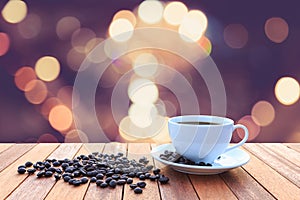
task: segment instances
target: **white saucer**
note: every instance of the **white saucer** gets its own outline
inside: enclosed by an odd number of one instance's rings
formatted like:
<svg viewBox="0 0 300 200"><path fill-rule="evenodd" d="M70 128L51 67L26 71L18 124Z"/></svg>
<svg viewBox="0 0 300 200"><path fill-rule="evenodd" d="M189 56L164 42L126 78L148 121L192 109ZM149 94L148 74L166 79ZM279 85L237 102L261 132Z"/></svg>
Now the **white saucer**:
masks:
<svg viewBox="0 0 300 200"><path fill-rule="evenodd" d="M156 147L152 149L151 154L153 158L162 163L166 165L168 165L175 170L181 172L192 174L201 175L205 175L218 174L229 170L235 168L239 167L247 163L250 159L250 158L249 154L242 150L238 148L236 148L221 155L221 158L215 160L212 164L212 166L202 166L188 165L176 163L164 160L160 158L160 154L163 154L165 150L171 151L175 151L174 145L170 144L164 144Z"/></svg>

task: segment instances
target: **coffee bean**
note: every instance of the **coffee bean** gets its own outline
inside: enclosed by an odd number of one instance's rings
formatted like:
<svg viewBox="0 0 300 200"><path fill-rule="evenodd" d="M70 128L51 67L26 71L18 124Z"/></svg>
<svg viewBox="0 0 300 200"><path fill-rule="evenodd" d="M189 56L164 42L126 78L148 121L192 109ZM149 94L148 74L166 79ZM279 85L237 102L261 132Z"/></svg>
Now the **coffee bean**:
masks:
<svg viewBox="0 0 300 200"><path fill-rule="evenodd" d="M149 175L149 179L152 181L155 181L157 179L156 175L152 175L150 177Z"/></svg>
<svg viewBox="0 0 300 200"><path fill-rule="evenodd" d="M138 187L137 184L130 184L130 188L132 189L136 189L134 188Z"/></svg>
<svg viewBox="0 0 300 200"><path fill-rule="evenodd" d="M136 176L134 172L130 172L128 175L129 177L134 178Z"/></svg>
<svg viewBox="0 0 300 200"><path fill-rule="evenodd" d="M37 173L37 177L40 178L44 176L45 175L45 171L41 171Z"/></svg>
<svg viewBox="0 0 300 200"><path fill-rule="evenodd" d="M69 176L64 176L63 178L65 182L67 182L72 178Z"/></svg>
<svg viewBox="0 0 300 200"><path fill-rule="evenodd" d="M158 168L157 168L153 170L153 172L155 175L160 173L162 171Z"/></svg>
<svg viewBox="0 0 300 200"><path fill-rule="evenodd" d="M94 183L95 181L96 183L97 179L96 177L92 177L90 180L90 182Z"/></svg>
<svg viewBox="0 0 300 200"><path fill-rule="evenodd" d="M159 179L158 179L161 184L167 184L169 180L169 178L164 176L163 174Z"/></svg>
<svg viewBox="0 0 300 200"><path fill-rule="evenodd" d="M143 180L142 182L137 182L137 186L141 188L143 188L147 185L146 184Z"/></svg>
<svg viewBox="0 0 300 200"><path fill-rule="evenodd" d="M57 167L61 165L62 164L58 161L56 161L52 163L53 165L53 166Z"/></svg>
<svg viewBox="0 0 300 200"><path fill-rule="evenodd" d="M73 185L73 183L77 180L75 179L71 179L67 182L71 185Z"/></svg>
<svg viewBox="0 0 300 200"><path fill-rule="evenodd" d="M133 183L133 179L131 178L129 178L126 180L127 184L132 184Z"/></svg>
<svg viewBox="0 0 300 200"><path fill-rule="evenodd" d="M104 182L100 184L100 185L101 188L105 188L109 185L105 182Z"/></svg>
<svg viewBox="0 0 300 200"><path fill-rule="evenodd" d="M101 180L97 180L96 183L97 186L99 186L104 182Z"/></svg>
<svg viewBox="0 0 300 200"><path fill-rule="evenodd" d="M127 182L125 181L127 180L121 179L117 181L117 184L119 185L123 185Z"/></svg>
<svg viewBox="0 0 300 200"><path fill-rule="evenodd" d="M19 167L21 168L18 168L17 172L20 174L24 174L26 171L27 170L23 167Z"/></svg>
<svg viewBox="0 0 300 200"><path fill-rule="evenodd" d="M109 186L113 188L115 188L117 184L117 181L116 180L112 180L109 182Z"/></svg>
<svg viewBox="0 0 300 200"><path fill-rule="evenodd" d="M111 176L113 179L118 180L120 177L120 175L116 174L115 174Z"/></svg>
<svg viewBox="0 0 300 200"><path fill-rule="evenodd" d="M61 179L61 175L57 174L54 175L56 181L60 180Z"/></svg>
<svg viewBox="0 0 300 200"><path fill-rule="evenodd" d="M46 171L45 173L45 177L51 177L53 174L53 172L51 171Z"/></svg>
<svg viewBox="0 0 300 200"><path fill-rule="evenodd" d="M97 179L103 179L104 177L105 176L101 173L98 173L96 176Z"/></svg>
<svg viewBox="0 0 300 200"><path fill-rule="evenodd" d="M17 169L22 168L26 168L26 166L25 165L21 165L17 167L19 168Z"/></svg>
<svg viewBox="0 0 300 200"><path fill-rule="evenodd" d="M82 181L80 182L84 184L87 183L89 179L87 177L82 177L80 180Z"/></svg>
<svg viewBox="0 0 300 200"><path fill-rule="evenodd" d="M137 194L141 194L143 191L141 188L137 187L135 189L134 187L134 192Z"/></svg>
<svg viewBox="0 0 300 200"><path fill-rule="evenodd" d="M28 174L34 174L36 171L36 169L32 168L27 170Z"/></svg>
<svg viewBox="0 0 300 200"><path fill-rule="evenodd" d="M26 168L27 167L31 167L33 164L33 163L29 161L25 163Z"/></svg>
<svg viewBox="0 0 300 200"><path fill-rule="evenodd" d="M141 180L145 180L146 179L145 174L144 176L143 174L139 176L140 181Z"/></svg>
<svg viewBox="0 0 300 200"><path fill-rule="evenodd" d="M75 180L74 182L73 180L73 185L76 186L80 186L81 182L80 180Z"/></svg>

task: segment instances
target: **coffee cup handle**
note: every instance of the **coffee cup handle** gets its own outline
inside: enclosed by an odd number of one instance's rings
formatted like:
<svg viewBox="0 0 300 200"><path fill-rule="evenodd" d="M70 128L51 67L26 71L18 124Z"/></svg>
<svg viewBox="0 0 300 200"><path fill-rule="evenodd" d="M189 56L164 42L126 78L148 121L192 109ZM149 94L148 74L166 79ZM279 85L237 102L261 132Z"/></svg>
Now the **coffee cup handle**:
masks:
<svg viewBox="0 0 300 200"><path fill-rule="evenodd" d="M236 125L234 125L234 127L233 131L238 128L242 128L243 129L245 134L243 139L238 143L232 146L227 147L227 148L224 153L229 151L242 145L247 141L249 135L247 127L243 126L245 125L238 124Z"/></svg>

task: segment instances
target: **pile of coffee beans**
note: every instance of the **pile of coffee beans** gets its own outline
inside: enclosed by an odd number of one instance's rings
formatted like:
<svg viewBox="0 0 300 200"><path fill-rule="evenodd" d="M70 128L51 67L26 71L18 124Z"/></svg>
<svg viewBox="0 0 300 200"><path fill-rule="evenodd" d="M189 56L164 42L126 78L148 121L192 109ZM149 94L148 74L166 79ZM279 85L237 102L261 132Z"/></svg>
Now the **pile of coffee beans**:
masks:
<svg viewBox="0 0 300 200"><path fill-rule="evenodd" d="M197 163L186 158L187 157L182 156L179 154L175 152L167 150L165 150L163 154L160 154L160 158L167 161L176 163L188 165L205 166L212 166L212 164L210 163L201 162Z"/></svg>
<svg viewBox="0 0 300 200"><path fill-rule="evenodd" d="M153 165L148 165L149 161L145 156L136 161L135 159L130 160L123 155L123 153L111 154L106 154L95 152L88 155L82 155L78 156L74 159L64 159L60 160L54 159L48 159L34 163L30 161L27 162L23 165L18 166L17 172L20 174L27 174L29 175L36 174L37 178L48 177L53 177L57 181L62 180L70 185L77 186L88 183L94 183L101 188L105 188L107 187L114 188L120 185L129 184L131 189L137 194L142 193L147 184L144 180L148 179L151 181L158 181L162 184L168 184L169 178L161 174L160 173L160 169L153 169ZM133 183L136 179L140 180L136 183Z"/></svg>

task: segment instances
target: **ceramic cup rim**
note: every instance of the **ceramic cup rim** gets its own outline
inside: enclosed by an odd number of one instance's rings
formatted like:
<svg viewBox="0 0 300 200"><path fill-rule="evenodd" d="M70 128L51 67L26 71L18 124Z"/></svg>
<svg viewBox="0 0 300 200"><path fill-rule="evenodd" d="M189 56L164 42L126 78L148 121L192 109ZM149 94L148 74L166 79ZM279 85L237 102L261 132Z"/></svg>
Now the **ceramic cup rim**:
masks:
<svg viewBox="0 0 300 200"><path fill-rule="evenodd" d="M192 127L190 126L196 127L194 126L203 127L209 127L213 126L216 127L229 125L233 125L234 123L234 121L232 119L225 117L216 116L212 115L179 115L181 116L177 116L169 118L168 121L170 124L178 126L185 126ZM182 124L177 123L180 122L189 121L186 119L200 120L206 122L219 123L217 124L204 124L198 125L184 124L180 123Z"/></svg>

